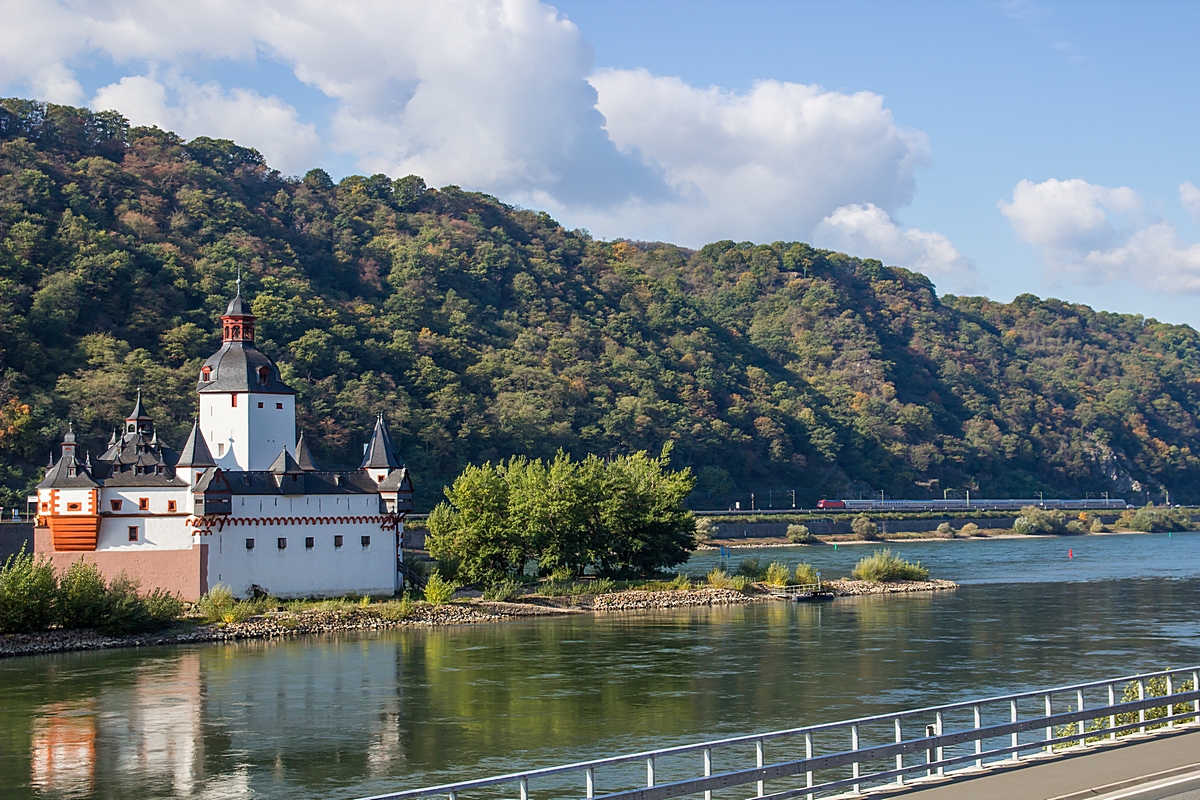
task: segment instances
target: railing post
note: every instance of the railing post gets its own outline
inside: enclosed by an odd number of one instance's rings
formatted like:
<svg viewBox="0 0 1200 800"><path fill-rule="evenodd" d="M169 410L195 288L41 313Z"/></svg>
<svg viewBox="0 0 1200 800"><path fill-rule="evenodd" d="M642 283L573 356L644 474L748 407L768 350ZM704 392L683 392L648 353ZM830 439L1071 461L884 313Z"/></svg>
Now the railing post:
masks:
<svg viewBox="0 0 1200 800"><path fill-rule="evenodd" d="M520 800L529 800L528 789L528 778L522 777L519 782L520 796Z"/></svg>
<svg viewBox="0 0 1200 800"><path fill-rule="evenodd" d="M939 776L944 776L944 766L942 763L944 759L944 748L939 741L936 751L936 755L938 763L937 772ZM940 710L936 715L936 733L940 738L943 734L943 714Z"/></svg>
<svg viewBox="0 0 1200 800"><path fill-rule="evenodd" d="M859 728L857 723L851 725L851 749L856 752L859 748ZM852 777L856 779L860 777L860 762L856 759L852 765ZM853 783L853 794L860 794L860 783Z"/></svg>
<svg viewBox="0 0 1200 800"><path fill-rule="evenodd" d="M704 748L703 753L703 759L704 777L710 777L712 774L712 753L711 748ZM712 800L712 790L705 790L705 800Z"/></svg>
<svg viewBox="0 0 1200 800"><path fill-rule="evenodd" d="M1144 678L1138 678L1138 697L1139 701L1144 701L1145 697L1145 690L1146 686ZM1142 723L1138 732L1145 735L1146 729L1144 724L1146 720L1146 711L1144 707L1139 710L1139 723Z"/></svg>
<svg viewBox="0 0 1200 800"><path fill-rule="evenodd" d="M1117 725L1117 718L1115 713L1109 715L1110 733L1110 740L1115 741L1117 737L1116 727ZM1108 684L1108 690L1109 708L1113 707L1115 704L1115 689L1113 684Z"/></svg>
<svg viewBox="0 0 1200 800"><path fill-rule="evenodd" d="M1192 676L1192 691L1200 691L1200 671L1193 671ZM1194 710L1196 714L1195 722L1200 722L1200 696L1194 701Z"/></svg>
<svg viewBox="0 0 1200 800"><path fill-rule="evenodd" d="M1081 713L1084 709L1084 693L1082 689L1078 689L1077 692L1077 697L1078 709ZM1082 737L1086 732L1086 722L1082 718L1079 722L1079 733ZM1079 746L1086 746L1086 737L1079 739Z"/></svg>
<svg viewBox="0 0 1200 800"><path fill-rule="evenodd" d="M1173 709L1173 703L1171 698L1174 693L1173 682L1173 675L1169 674L1166 677L1166 694L1168 699L1167 712L1167 728L1174 728Z"/></svg>
<svg viewBox="0 0 1200 800"><path fill-rule="evenodd" d="M981 728L981 710L979 705L973 706L974 726L977 731ZM977 756L982 754L982 736L977 736L974 743ZM976 769L983 769L983 761L981 757L976 759Z"/></svg>
<svg viewBox="0 0 1200 800"><path fill-rule="evenodd" d="M756 763L759 768L763 767L765 763L765 749L764 740L760 739L756 741ZM760 779L757 783L757 797L764 797L764 781Z"/></svg>
<svg viewBox="0 0 1200 800"><path fill-rule="evenodd" d="M458 800L458 794L456 790L451 790L448 794L449 800Z"/></svg>
<svg viewBox="0 0 1200 800"><path fill-rule="evenodd" d="M894 721L895 737L895 742L899 745L903 740L901 717L896 717ZM903 753L896 754L896 769L901 771L904 767L904 758ZM904 786L904 774L899 774L896 779L897 786Z"/></svg>
<svg viewBox="0 0 1200 800"><path fill-rule="evenodd" d="M1018 715L1017 700L1010 700L1011 722L1018 723ZM1014 731L1011 735L1011 746L1016 749L1019 746L1018 733ZM1020 755L1019 751L1014 749L1012 756L1012 760L1020 760Z"/></svg>
<svg viewBox="0 0 1200 800"><path fill-rule="evenodd" d="M813 755L813 737L811 732L805 732L805 755L806 761L812 759ZM811 769L806 771L806 788L811 788L814 784L814 776ZM810 792L807 796L808 800L813 800L815 794ZM711 800L711 798L706 798L706 800Z"/></svg>
<svg viewBox="0 0 1200 800"><path fill-rule="evenodd" d="M655 756L650 756L647 760L647 787L653 787L655 784Z"/></svg>
<svg viewBox="0 0 1200 800"><path fill-rule="evenodd" d="M934 749L927 744L926 751L926 762L927 764L926 777L932 776L933 772L932 768L932 764L935 759ZM932 725L925 725L925 736L927 739L936 735L936 726Z"/></svg>
<svg viewBox="0 0 1200 800"><path fill-rule="evenodd" d="M586 782L586 798L589 800L595 796L595 767L588 767L585 772Z"/></svg>
<svg viewBox="0 0 1200 800"><path fill-rule="evenodd" d="M1045 733L1046 741L1045 750L1048 754L1053 752L1053 747L1054 731L1052 725L1048 725L1045 729ZM1045 711L1046 718L1052 717L1052 696L1048 693L1044 695Z"/></svg>

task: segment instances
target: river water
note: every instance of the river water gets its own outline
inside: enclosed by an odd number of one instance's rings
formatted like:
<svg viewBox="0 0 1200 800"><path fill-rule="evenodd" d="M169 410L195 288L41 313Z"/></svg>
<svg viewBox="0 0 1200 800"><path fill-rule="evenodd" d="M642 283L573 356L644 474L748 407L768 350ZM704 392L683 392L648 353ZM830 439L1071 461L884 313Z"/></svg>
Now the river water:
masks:
<svg viewBox="0 0 1200 800"><path fill-rule="evenodd" d="M780 728L1162 667L1200 664L1200 534L909 543L892 548L965 585L953 593L843 599L820 605L774 603L724 608L571 617L481 626L48 656L0 661L0 796L7 798L314 798L355 796L719 736ZM825 546L733 554L816 564L826 578L843 575L871 548ZM721 561L718 553L697 553L689 570L699 573Z"/></svg>

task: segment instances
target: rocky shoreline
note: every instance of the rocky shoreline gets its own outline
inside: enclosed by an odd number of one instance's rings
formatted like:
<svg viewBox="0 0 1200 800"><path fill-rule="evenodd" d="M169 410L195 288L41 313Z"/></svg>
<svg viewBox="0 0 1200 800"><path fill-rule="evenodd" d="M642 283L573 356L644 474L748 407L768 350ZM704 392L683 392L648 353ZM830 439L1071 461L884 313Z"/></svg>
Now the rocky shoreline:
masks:
<svg viewBox="0 0 1200 800"><path fill-rule="evenodd" d="M168 631L128 636L110 636L87 630L56 630L25 634L0 635L0 658L79 651L276 638L333 633L375 631L404 627L426 627L491 623L520 618L559 616L566 614L637 611L781 601L761 589L746 592L702 586L691 590L658 591L630 590L606 594L548 598L530 597L523 602L499 602L480 600L463 600L436 606L418 603L404 619L387 619L370 606L339 611L268 612L241 622L202 624L188 621ZM951 590L958 587L953 581L928 581L871 583L860 581L828 581L824 586L838 596L851 596Z"/></svg>

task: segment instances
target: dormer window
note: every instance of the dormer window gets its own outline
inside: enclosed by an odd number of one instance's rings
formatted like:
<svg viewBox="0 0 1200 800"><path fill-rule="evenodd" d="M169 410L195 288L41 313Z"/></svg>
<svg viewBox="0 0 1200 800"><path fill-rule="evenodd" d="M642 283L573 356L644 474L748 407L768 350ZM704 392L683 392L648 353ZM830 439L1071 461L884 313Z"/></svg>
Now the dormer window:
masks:
<svg viewBox="0 0 1200 800"><path fill-rule="evenodd" d="M270 375L270 371L269 367L263 366L258 368L257 372L258 376L258 381L260 385L266 385L269 381Z"/></svg>
<svg viewBox="0 0 1200 800"><path fill-rule="evenodd" d="M207 382L211 381L211 367L206 366L201 369L201 382Z"/></svg>

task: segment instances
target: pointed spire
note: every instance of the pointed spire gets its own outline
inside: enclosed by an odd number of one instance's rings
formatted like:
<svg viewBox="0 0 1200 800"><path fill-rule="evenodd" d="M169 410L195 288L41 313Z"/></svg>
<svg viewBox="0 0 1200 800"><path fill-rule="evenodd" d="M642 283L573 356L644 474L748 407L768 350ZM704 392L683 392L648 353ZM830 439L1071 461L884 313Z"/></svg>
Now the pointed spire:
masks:
<svg viewBox="0 0 1200 800"><path fill-rule="evenodd" d="M297 474L304 472L303 468L299 465L293 456L284 448L268 469L272 473L276 475Z"/></svg>
<svg viewBox="0 0 1200 800"><path fill-rule="evenodd" d="M111 436L108 445L111 447L117 443L117 435L116 428L113 428Z"/></svg>
<svg viewBox="0 0 1200 800"><path fill-rule="evenodd" d="M126 418L126 422L145 420L150 420L144 409L142 399L142 388L138 387L137 395L135 405L129 416Z"/></svg>
<svg viewBox="0 0 1200 800"><path fill-rule="evenodd" d="M383 419L383 415L379 413L371 439L366 448L360 469L395 469L403 466Z"/></svg>
<svg viewBox="0 0 1200 800"><path fill-rule="evenodd" d="M318 470L305 439L302 431L296 445L296 461L304 471L316 471Z"/></svg>
<svg viewBox="0 0 1200 800"><path fill-rule="evenodd" d="M181 452L176 466L198 468L215 467L216 463L213 459L210 451L199 429L198 420L194 420L194 423Z"/></svg>

